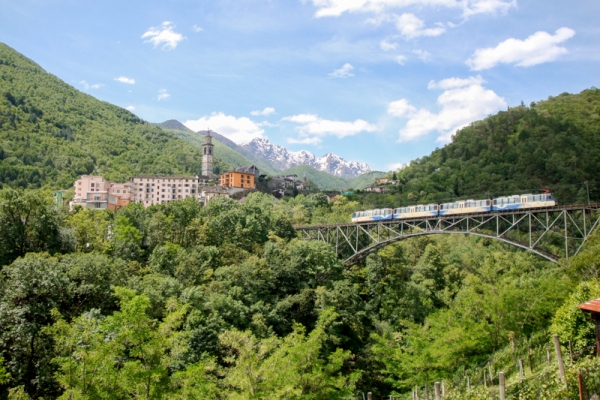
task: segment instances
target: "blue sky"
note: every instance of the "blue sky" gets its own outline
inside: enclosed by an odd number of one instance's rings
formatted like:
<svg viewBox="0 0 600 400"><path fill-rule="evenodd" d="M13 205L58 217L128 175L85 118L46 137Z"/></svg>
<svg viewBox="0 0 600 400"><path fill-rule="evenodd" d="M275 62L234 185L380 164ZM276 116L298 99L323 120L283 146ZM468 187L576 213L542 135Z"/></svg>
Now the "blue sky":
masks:
<svg viewBox="0 0 600 400"><path fill-rule="evenodd" d="M16 49L71 85L99 99L130 109L138 116L153 123L175 118L196 130L210 128L241 144L260 136L293 150L306 149L318 156L331 151L347 159L369 163L377 170L386 170L425 155L448 142L456 129L510 106L538 101L563 92L577 93L592 86L600 86L600 2L587 0L577 2L516 0L287 0L217 1L167 0L160 1L0 0L0 41Z"/></svg>

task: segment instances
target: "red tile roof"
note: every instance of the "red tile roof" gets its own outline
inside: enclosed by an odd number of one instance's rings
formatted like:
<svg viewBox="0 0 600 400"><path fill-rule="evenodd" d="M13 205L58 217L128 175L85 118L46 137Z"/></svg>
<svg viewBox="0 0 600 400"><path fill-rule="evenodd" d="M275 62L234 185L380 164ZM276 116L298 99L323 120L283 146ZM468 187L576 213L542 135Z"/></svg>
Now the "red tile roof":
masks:
<svg viewBox="0 0 600 400"><path fill-rule="evenodd" d="M578 305L577 307L584 311L587 311L600 313L600 298L598 299L592 300L588 302Z"/></svg>

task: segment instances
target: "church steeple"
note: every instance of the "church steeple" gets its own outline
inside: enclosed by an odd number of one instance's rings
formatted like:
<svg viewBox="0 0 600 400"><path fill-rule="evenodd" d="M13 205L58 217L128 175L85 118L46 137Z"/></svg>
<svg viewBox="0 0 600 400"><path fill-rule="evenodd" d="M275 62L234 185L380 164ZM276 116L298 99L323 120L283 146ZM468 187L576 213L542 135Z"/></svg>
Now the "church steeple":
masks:
<svg viewBox="0 0 600 400"><path fill-rule="evenodd" d="M210 129L209 128L205 136L204 143L202 146L202 175L206 176L210 179L214 178L213 177L213 158L214 146L212 143L212 138Z"/></svg>

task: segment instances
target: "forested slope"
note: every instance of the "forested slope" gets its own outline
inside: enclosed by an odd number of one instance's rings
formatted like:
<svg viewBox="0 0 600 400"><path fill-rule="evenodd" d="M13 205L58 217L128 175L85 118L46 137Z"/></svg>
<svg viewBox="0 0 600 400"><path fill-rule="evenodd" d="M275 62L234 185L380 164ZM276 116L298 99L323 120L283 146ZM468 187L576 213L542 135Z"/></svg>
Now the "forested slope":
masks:
<svg viewBox="0 0 600 400"><path fill-rule="evenodd" d="M451 143L425 157L412 161L409 166L399 172L400 186L396 202L407 203L438 201L460 197L490 196L538 191L544 189L551 189L562 203L581 202L586 201L585 181L590 182L590 197L600 201L600 189L596 183L600 166L600 90L592 88L577 94L565 93L528 106L523 105L500 112L481 121L477 121L457 132Z"/></svg>
<svg viewBox="0 0 600 400"><path fill-rule="evenodd" d="M133 175L153 173L168 174L182 173L195 175L201 172L201 151L170 133L152 126L126 110L94 98L77 90L44 70L33 62L4 44L0 44L0 186L68 188L80 174L100 174L109 180L124 181ZM218 159L215 166L226 168Z"/></svg>

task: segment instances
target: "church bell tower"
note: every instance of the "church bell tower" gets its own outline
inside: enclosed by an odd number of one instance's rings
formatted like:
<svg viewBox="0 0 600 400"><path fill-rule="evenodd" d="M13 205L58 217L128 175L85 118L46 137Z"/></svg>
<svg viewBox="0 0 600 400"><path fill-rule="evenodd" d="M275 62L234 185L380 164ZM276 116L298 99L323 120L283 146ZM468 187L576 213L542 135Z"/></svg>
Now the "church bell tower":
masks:
<svg viewBox="0 0 600 400"><path fill-rule="evenodd" d="M210 128L205 135L204 143L202 146L202 175L207 177L211 180L213 177L213 160L214 146L212 143L212 138Z"/></svg>

